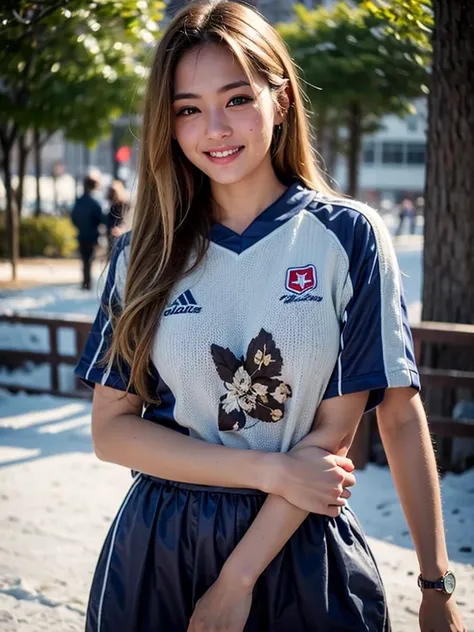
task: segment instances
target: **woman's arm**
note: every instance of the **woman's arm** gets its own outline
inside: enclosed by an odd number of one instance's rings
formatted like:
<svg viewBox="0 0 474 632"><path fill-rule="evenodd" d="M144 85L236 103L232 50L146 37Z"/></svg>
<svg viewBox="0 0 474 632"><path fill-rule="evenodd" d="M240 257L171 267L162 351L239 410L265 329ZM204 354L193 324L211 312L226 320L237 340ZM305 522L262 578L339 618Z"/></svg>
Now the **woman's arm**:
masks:
<svg viewBox="0 0 474 632"><path fill-rule="evenodd" d="M273 455L249 450L239 450L214 445L195 439L141 418L142 401L139 396L122 392L105 386L96 385L94 391L92 418L92 436L95 452L99 459L115 463L122 466L154 476L184 482L208 485L219 485L231 487L255 487L256 483L263 488L271 487L274 466Z"/></svg>
<svg viewBox="0 0 474 632"><path fill-rule="evenodd" d="M188 628L188 632L206 632L210 630L224 629L233 632L242 632L249 613L253 588L259 576L281 549L308 515L308 512L296 507L280 496L270 495L267 499L248 530L226 562L217 581L205 594L197 604ZM324 400L318 408L312 432L299 443L290 453L290 458L311 460L311 450L317 445L329 451L346 453L349 447L363 413L367 399L367 393L363 392ZM340 507L331 507L326 514L335 516L340 513ZM341 497L343 480L339 480L334 493Z"/></svg>
<svg viewBox="0 0 474 632"><path fill-rule="evenodd" d="M253 586L260 575L309 514L294 506L280 496L269 496L251 526L224 565L223 574L243 583L248 586ZM368 396L367 391L324 400L318 409L312 431L291 451L295 458L311 458L311 454L305 452L315 446L332 453L346 455L363 413ZM338 516L341 506L330 508L326 515ZM336 492L340 498L342 491L342 479Z"/></svg>
<svg viewBox="0 0 474 632"><path fill-rule="evenodd" d="M436 581L448 570L448 562L443 523L439 482L435 458L425 413L419 395L409 388L388 389L383 402L377 411L379 429L394 481L414 543L423 579ZM422 632L460 632L465 630L454 596L433 589L423 590L419 621Z"/></svg>
<svg viewBox="0 0 474 632"><path fill-rule="evenodd" d="M439 579L448 569L448 561L443 524L439 483L436 463L424 410L419 396L412 388L390 389L386 392L384 400L377 410L377 414L379 429L394 481L415 546L422 574L427 579Z"/></svg>
<svg viewBox="0 0 474 632"><path fill-rule="evenodd" d="M310 510L324 513L330 503L342 503L334 489L337 481L344 479L347 486L353 484L350 472L354 469L350 459L325 454L315 448L309 448L316 464L291 459L286 455L230 448L222 445L214 445L182 434L141 418L142 401L140 397L97 384L94 393L92 417L92 435L95 452L100 459L114 463L155 476L183 482L231 487L257 488L272 494L278 487L278 492Z"/></svg>

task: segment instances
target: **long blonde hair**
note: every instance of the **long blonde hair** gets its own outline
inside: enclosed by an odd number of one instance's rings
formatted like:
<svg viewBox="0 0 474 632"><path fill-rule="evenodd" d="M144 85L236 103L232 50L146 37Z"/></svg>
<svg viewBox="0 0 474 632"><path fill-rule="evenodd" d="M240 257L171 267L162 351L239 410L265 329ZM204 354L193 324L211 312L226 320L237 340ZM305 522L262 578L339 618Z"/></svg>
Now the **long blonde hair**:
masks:
<svg viewBox="0 0 474 632"><path fill-rule="evenodd" d="M113 324L113 335L108 357L109 362L120 356L132 368L129 383L146 402L156 402L156 393L149 392L148 383L152 345L161 314L167 303L171 289L178 279L199 265L207 250L206 236L213 221L209 179L188 161L172 136L173 122L172 98L174 71L179 60L190 49L208 43L218 44L228 47L251 80L257 75L266 79L277 101L285 90L290 97L290 105L281 130L272 146L272 160L276 175L285 183L297 178L310 188L330 192L318 168L311 144L308 116L304 106L302 92L295 68L284 43L276 32L259 13L247 6L226 0L212 0L188 5L170 22L157 46L145 96L139 167L139 184L133 223L123 309ZM191 252L195 252L192 267L185 269Z"/></svg>

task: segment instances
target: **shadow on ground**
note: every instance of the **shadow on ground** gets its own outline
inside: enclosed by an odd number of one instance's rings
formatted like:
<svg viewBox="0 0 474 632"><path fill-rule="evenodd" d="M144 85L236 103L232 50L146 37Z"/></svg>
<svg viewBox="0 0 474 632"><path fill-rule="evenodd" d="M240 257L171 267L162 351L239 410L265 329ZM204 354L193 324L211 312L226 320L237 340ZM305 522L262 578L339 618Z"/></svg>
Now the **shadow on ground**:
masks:
<svg viewBox="0 0 474 632"><path fill-rule="evenodd" d="M33 397L20 393L14 395L0 389L0 468L8 467L71 452L92 452L90 428L90 402L55 398L46 395Z"/></svg>

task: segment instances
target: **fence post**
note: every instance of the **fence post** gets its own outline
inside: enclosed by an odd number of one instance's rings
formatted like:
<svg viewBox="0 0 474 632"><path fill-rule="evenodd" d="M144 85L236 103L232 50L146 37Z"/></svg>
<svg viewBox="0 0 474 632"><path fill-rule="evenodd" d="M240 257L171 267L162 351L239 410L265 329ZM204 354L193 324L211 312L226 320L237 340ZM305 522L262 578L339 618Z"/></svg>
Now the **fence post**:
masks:
<svg viewBox="0 0 474 632"><path fill-rule="evenodd" d="M52 390L56 392L60 390L59 388L59 384L58 365L59 363L57 339L57 327L56 323L49 323L48 326L49 332L49 336L51 359L51 386Z"/></svg>

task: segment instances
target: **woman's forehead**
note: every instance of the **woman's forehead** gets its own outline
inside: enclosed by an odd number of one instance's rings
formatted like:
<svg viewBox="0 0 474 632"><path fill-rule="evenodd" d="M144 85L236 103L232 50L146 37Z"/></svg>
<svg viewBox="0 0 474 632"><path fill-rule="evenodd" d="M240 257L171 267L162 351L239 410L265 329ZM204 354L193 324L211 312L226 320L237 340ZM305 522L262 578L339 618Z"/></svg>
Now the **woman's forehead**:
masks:
<svg viewBox="0 0 474 632"><path fill-rule="evenodd" d="M252 75L250 82L246 73L239 62L230 50L225 45L211 44L205 44L187 51L177 63L174 76L174 93L186 92L200 94L217 92L225 85L241 81L255 84L257 86L263 81L257 77Z"/></svg>

